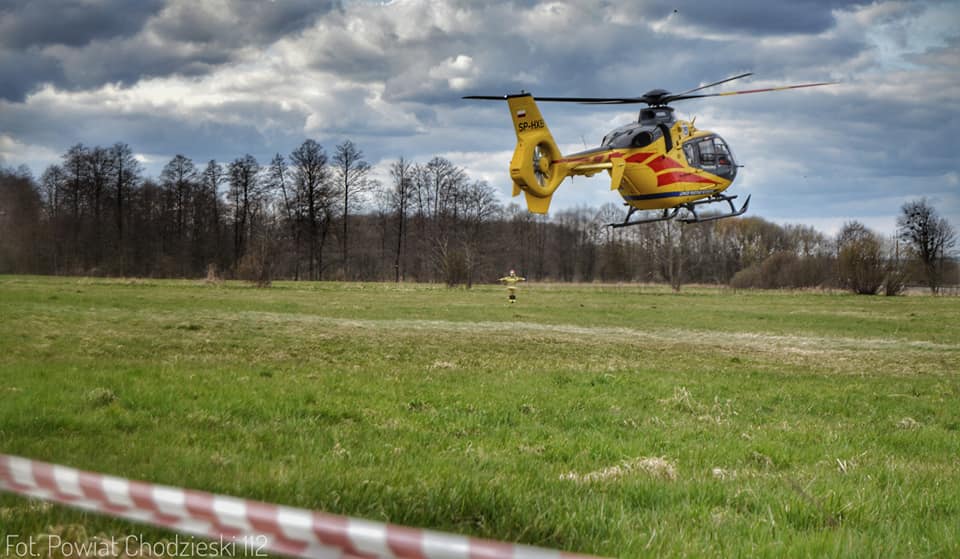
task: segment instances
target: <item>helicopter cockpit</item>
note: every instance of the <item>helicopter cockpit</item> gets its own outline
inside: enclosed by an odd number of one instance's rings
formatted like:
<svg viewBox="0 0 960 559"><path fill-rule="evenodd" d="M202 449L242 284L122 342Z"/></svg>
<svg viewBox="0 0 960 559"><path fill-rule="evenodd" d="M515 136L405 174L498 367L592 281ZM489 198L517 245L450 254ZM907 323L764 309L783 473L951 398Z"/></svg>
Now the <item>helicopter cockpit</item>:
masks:
<svg viewBox="0 0 960 559"><path fill-rule="evenodd" d="M732 180L736 176L737 166L731 151L723 139L716 135L712 135L694 139L683 143L683 150L688 163L716 175Z"/></svg>

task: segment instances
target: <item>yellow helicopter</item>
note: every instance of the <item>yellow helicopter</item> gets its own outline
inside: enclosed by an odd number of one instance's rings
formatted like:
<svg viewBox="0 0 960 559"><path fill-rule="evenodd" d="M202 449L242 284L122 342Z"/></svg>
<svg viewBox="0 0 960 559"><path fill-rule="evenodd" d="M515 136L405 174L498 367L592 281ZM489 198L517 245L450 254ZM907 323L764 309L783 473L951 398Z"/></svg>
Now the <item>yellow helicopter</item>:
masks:
<svg viewBox="0 0 960 559"><path fill-rule="evenodd" d="M675 219L685 223L703 222L741 215L747 211L750 196L738 210L732 202L738 196L723 194L736 178L738 166L727 143L716 133L695 128L693 121L676 120L670 102L687 99L785 90L830 85L826 82L717 93L696 94L705 89L752 75L745 73L675 94L658 88L639 97L627 98L555 97L535 97L527 92L502 96L465 96L464 99L507 100L518 141L510 166L514 197L524 192L529 212L547 213L553 194L566 177L578 175L591 176L605 169L611 177L611 190L618 190L629 209L624 222L609 225L619 227ZM536 101L611 105L644 103L649 106L640 110L638 121L614 129L604 137L599 147L567 155L561 153L541 114ZM718 203L729 204L729 212L717 215L702 216L697 213L698 207ZM658 217L630 221L636 210L664 210Z"/></svg>

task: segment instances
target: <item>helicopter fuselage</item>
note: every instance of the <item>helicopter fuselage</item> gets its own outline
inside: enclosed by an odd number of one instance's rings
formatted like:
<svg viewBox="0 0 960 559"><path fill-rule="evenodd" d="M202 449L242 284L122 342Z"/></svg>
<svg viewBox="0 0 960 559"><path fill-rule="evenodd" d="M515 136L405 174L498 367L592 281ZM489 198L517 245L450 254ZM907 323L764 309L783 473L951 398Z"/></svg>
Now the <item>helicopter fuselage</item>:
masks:
<svg viewBox="0 0 960 559"><path fill-rule="evenodd" d="M657 104L641 111L639 121L618 128L607 134L599 147L568 155L563 155L551 134L532 94L506 95L518 141L509 167L514 196L524 193L528 209L535 213L546 213L554 192L568 176L591 176L602 171L609 173L611 190L617 190L630 209L626 220L637 210L664 209L664 215L654 220L674 219L681 208L689 214L678 218L685 222L703 221L739 215L746 211L746 202L739 211L732 207L732 197L721 194L732 184L738 168L726 143L715 133L697 130L692 122L674 120L672 108ZM731 207L730 213L700 217L695 208L724 202ZM652 221L644 219L617 225L621 226Z"/></svg>
<svg viewBox="0 0 960 559"><path fill-rule="evenodd" d="M670 208L719 194L731 185L737 175L737 166L729 147L719 135L709 131L696 129L692 122L674 119L670 107L655 107L643 110L639 121L615 129L606 135L599 147L565 156L554 163L570 165L569 174L590 176L601 170L607 170L611 175L611 189L616 189L628 205L641 210ZM617 177L616 170L620 160L624 161L622 175Z"/></svg>

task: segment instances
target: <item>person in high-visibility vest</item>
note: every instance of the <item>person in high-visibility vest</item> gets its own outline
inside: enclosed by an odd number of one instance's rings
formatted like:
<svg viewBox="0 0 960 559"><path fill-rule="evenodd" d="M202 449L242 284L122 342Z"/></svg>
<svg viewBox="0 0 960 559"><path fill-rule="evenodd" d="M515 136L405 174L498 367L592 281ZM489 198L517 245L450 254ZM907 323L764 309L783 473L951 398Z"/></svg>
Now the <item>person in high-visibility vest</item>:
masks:
<svg viewBox="0 0 960 559"><path fill-rule="evenodd" d="M515 270L510 270L508 275L499 279L499 281L507 286L509 302L512 304L516 301L516 283L525 281L525 277L517 276Z"/></svg>

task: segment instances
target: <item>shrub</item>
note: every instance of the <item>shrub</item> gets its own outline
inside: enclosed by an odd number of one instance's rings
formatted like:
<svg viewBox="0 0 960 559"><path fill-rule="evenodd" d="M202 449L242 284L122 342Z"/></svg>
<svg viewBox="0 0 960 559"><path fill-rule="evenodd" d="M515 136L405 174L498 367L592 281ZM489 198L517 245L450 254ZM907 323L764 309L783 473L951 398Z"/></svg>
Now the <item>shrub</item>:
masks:
<svg viewBox="0 0 960 559"><path fill-rule="evenodd" d="M885 269L881 239L874 233L858 222L850 222L845 225L838 237L838 272L841 285L858 294L876 294L884 283L887 274Z"/></svg>

